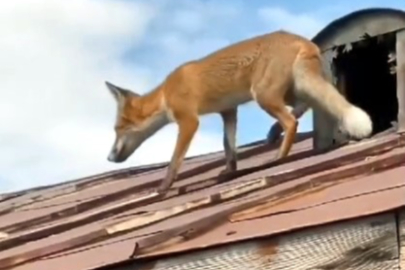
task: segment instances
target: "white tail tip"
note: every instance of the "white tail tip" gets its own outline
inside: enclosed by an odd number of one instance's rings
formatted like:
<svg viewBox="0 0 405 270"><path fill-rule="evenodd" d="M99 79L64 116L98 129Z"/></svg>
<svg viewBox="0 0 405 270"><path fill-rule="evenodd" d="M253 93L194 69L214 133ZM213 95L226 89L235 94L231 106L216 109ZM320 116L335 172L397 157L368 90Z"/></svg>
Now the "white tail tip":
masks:
<svg viewBox="0 0 405 270"><path fill-rule="evenodd" d="M368 114L360 108L355 106L351 106L350 108L345 111L341 124L341 128L346 134L355 139L362 139L367 137L371 135L373 127L372 122Z"/></svg>

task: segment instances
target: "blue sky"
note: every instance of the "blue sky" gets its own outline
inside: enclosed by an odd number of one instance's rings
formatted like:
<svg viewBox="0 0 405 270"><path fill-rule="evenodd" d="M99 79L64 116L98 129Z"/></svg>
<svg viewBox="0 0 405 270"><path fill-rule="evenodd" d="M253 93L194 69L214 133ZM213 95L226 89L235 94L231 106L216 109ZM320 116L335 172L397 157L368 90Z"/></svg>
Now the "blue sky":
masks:
<svg viewBox="0 0 405 270"><path fill-rule="evenodd" d="M168 126L147 142L126 162L118 165L107 162L107 155L114 138L113 127L116 110L114 101L103 84L107 80L142 93L149 90L164 79L168 72L185 61L197 58L231 43L259 34L283 28L306 36L310 38L331 21L350 12L366 7L382 7L405 8L401 1L364 0L360 1L339 0L335 1L307 1L220 0L21 0L17 1L0 1L0 29L2 36L0 43L0 61L5 68L0 74L1 83L0 120L2 127L0 131L0 193L29 187L49 184L114 169L168 160L173 150L177 131L174 125ZM237 142L241 144L264 138L273 120L252 103L239 109L238 135ZM217 114L202 118L200 129L190 148L188 156L222 149L222 124ZM300 130L312 129L311 114L306 114L300 121Z"/></svg>

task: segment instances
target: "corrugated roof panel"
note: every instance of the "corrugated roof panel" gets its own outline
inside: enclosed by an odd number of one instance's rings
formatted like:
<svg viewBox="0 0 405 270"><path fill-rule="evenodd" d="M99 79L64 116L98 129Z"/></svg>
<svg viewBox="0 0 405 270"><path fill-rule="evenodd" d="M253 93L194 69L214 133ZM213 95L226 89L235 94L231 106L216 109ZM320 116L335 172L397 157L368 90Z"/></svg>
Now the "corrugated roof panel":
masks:
<svg viewBox="0 0 405 270"><path fill-rule="evenodd" d="M262 236L391 209L405 204L403 180L399 177L405 173L405 138L392 134L376 139L371 139L321 154L311 150L312 140L305 134L302 141L295 144L290 157L279 163L262 163L275 156L274 148L257 143L240 149L238 172L225 178L217 179L218 172L223 168L223 152L188 159L182 169L183 174L164 199L153 197L148 191L159 182L165 171L164 166L141 170L132 169L102 175L75 182L66 183L32 192L37 194L35 198L28 192L18 197L0 203L0 208L9 210L1 212L0 231L11 234L7 238L0 240L0 269L22 264L14 269L29 270L49 268L81 270L127 260L135 247L135 243L139 243L138 256L152 256L195 249ZM341 211L337 208L351 204L350 211ZM18 206L13 210L11 202ZM71 261L76 261L72 269ZM196 233L191 233L190 229L194 229Z"/></svg>

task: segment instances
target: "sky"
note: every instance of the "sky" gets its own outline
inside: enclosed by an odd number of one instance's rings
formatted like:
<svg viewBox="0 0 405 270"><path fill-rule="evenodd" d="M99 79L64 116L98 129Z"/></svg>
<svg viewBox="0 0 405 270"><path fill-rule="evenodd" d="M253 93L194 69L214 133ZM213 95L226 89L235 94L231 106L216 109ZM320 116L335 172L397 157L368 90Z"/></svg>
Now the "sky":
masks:
<svg viewBox="0 0 405 270"><path fill-rule="evenodd" d="M16 1L0 1L0 126L0 193L56 183L110 170L170 160L177 134L177 127L173 124L168 125L146 142L124 163L116 164L106 161L115 136L113 129L116 113L116 103L103 83L107 80L140 93L145 93L161 82L172 69L186 61L199 58L219 48L249 37L280 29L292 31L310 38L334 19L361 8L374 7L405 8L405 4L392 0L338 0L330 1L308 0L304 1L284 0L74 0L20 0ZM274 120L258 108L253 102L241 107L238 114L237 145L263 139ZM218 115L202 116L200 127L186 156L222 150L222 123ZM311 113L307 113L300 121L299 130L304 131L312 129Z"/></svg>

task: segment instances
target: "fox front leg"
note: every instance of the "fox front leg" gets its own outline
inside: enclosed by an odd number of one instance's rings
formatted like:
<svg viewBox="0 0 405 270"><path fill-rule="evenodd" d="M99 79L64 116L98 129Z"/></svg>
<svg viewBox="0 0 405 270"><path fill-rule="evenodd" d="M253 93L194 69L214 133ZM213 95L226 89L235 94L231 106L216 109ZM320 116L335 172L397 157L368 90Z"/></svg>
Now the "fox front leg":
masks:
<svg viewBox="0 0 405 270"><path fill-rule="evenodd" d="M237 167L237 162L236 139L236 135L237 113L237 109L235 108L220 113L221 117L223 121L224 129L223 142L225 153L225 158L226 162L225 169L220 172L220 175L228 173L234 171L236 171Z"/></svg>
<svg viewBox="0 0 405 270"><path fill-rule="evenodd" d="M176 144L175 149L168 167L166 175L158 189L158 193L162 194L166 193L170 188L177 177L179 169L184 159L184 157L197 130L199 125L198 117L191 116L187 115L188 116L178 117L176 120L178 125L179 131Z"/></svg>

